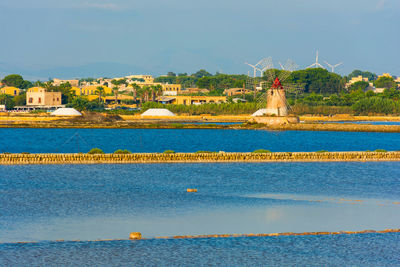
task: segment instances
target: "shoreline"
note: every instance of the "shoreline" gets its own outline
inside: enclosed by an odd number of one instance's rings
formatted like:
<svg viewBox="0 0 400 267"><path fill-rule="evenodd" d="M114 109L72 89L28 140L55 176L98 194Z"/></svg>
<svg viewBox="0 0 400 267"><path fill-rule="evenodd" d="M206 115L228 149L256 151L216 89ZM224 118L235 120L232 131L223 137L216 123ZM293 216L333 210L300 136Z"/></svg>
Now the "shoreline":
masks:
<svg viewBox="0 0 400 267"><path fill-rule="evenodd" d="M400 161L400 151L388 152L362 152L352 151L350 152L286 152L264 153L239 153L235 152L213 153L144 153L118 154L77 154L73 153L45 154L27 154L23 153L11 154L0 154L0 165L25 165L29 164L40 165L65 164L133 164L166 163L226 163L245 162L252 163L263 162L267 163L282 162L365 162Z"/></svg>
<svg viewBox="0 0 400 267"><path fill-rule="evenodd" d="M351 122L360 121L381 121L396 122L400 121L400 117L392 116L354 116L346 114L342 114L331 116L310 116L312 115L299 116L302 123L268 126L263 124L249 123L250 115L223 115L213 116L207 114L192 116L180 115L173 117L142 117L139 115L120 115L116 118L111 115L99 113L97 119L62 117L56 117L48 115L26 114L14 114L0 115L0 129L5 128L27 128L50 129L223 129L246 130L287 131L327 131L350 132L375 132L400 133L400 125L376 125L365 123L359 124Z"/></svg>
<svg viewBox="0 0 400 267"><path fill-rule="evenodd" d="M362 124L340 123L304 123L268 126L261 124L255 124L251 123L245 124L230 124L232 125L210 124L198 124L184 123L186 124L172 122L170 123L162 122L146 123L142 122L138 123L120 122L95 123L91 122L80 123L60 122L52 121L54 122L16 123L9 123L5 124L0 122L0 129L11 128L26 128L49 129L221 129L244 130L256 130L279 131L326 131L349 132L371 132L394 133L400 133L400 125L382 125Z"/></svg>
<svg viewBox="0 0 400 267"><path fill-rule="evenodd" d="M57 240L37 241L28 241L6 242L0 242L0 244L33 244L45 242L57 242L55 243L64 242L99 242L122 241L128 241L137 242L141 240L169 239L190 239L213 238L220 238L255 237L269 237L292 236L313 236L336 235L343 235L366 234L379 234L396 233L400 233L400 229L387 229L383 230L372 230L350 231L337 231L331 232L327 231L321 232L302 232L298 233L292 232L272 233L246 234L217 234L195 235L187 235L165 236L159 236L147 238L133 239L108 239L86 240L65 240L61 239Z"/></svg>

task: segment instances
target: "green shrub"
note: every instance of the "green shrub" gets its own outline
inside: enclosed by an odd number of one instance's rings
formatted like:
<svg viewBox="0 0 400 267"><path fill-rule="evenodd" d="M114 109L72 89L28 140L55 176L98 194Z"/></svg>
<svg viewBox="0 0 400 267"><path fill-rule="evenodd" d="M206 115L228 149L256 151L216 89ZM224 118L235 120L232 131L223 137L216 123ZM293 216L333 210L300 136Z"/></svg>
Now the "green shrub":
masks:
<svg viewBox="0 0 400 267"><path fill-rule="evenodd" d="M115 151L114 154L131 154L132 152L128 150L124 149L126 150L123 150L119 149Z"/></svg>
<svg viewBox="0 0 400 267"><path fill-rule="evenodd" d="M325 153L329 151L326 150L320 150L318 151L314 152L316 153Z"/></svg>
<svg viewBox="0 0 400 267"><path fill-rule="evenodd" d="M376 149L375 152L387 152L387 150L383 149Z"/></svg>
<svg viewBox="0 0 400 267"><path fill-rule="evenodd" d="M263 149L259 149L252 152L253 153L271 153L271 151L269 150Z"/></svg>
<svg viewBox="0 0 400 267"><path fill-rule="evenodd" d="M167 154L173 154L176 152L173 150L166 150L162 153Z"/></svg>
<svg viewBox="0 0 400 267"><path fill-rule="evenodd" d="M21 152L21 154L30 154L30 152Z"/></svg>
<svg viewBox="0 0 400 267"><path fill-rule="evenodd" d="M104 154L103 150L102 150L98 148L93 148L87 153L90 154Z"/></svg>

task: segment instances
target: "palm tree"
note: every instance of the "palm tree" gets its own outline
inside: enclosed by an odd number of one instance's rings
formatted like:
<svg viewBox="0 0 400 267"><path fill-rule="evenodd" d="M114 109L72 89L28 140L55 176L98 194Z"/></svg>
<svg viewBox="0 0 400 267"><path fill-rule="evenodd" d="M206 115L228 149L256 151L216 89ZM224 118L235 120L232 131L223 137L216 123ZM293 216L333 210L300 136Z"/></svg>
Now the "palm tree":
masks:
<svg viewBox="0 0 400 267"><path fill-rule="evenodd" d="M115 98L115 105L117 105L118 101L118 91L119 93L118 88L119 87L115 86L111 89L113 89L113 91Z"/></svg>
<svg viewBox="0 0 400 267"><path fill-rule="evenodd" d="M136 100L138 93L138 92L140 89L141 88L138 84L134 83L132 84L133 92L133 96L135 100Z"/></svg>
<svg viewBox="0 0 400 267"><path fill-rule="evenodd" d="M156 95L157 97L162 95L163 90L161 85L156 85L155 87Z"/></svg>
<svg viewBox="0 0 400 267"><path fill-rule="evenodd" d="M149 95L150 87L146 86L143 86L141 89L142 93L144 96L144 100L145 102L149 101Z"/></svg>
<svg viewBox="0 0 400 267"><path fill-rule="evenodd" d="M97 86L96 89L96 94L98 94L99 98L99 103L101 102L101 98L105 90L104 89L102 86Z"/></svg>
<svg viewBox="0 0 400 267"><path fill-rule="evenodd" d="M162 86L160 85L156 85L154 86L155 85L151 86L152 97L152 101L155 101L157 97L161 95L162 91Z"/></svg>

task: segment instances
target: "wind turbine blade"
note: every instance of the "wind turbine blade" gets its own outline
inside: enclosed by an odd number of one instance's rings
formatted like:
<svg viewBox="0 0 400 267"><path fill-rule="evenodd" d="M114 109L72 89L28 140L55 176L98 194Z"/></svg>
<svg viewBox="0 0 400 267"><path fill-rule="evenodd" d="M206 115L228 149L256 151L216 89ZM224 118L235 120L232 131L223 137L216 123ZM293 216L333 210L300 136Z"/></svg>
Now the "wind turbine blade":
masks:
<svg viewBox="0 0 400 267"><path fill-rule="evenodd" d="M332 68L333 66L326 61L324 61L325 63L326 64L330 67Z"/></svg>
<svg viewBox="0 0 400 267"><path fill-rule="evenodd" d="M343 64L343 62L339 63L333 66L335 67L339 66Z"/></svg>
<svg viewBox="0 0 400 267"><path fill-rule="evenodd" d="M279 62L279 64L282 70L286 70L285 69L281 62Z"/></svg>
<svg viewBox="0 0 400 267"><path fill-rule="evenodd" d="M246 64L254 68L256 68L256 66L253 66L253 65L246 62L245 64Z"/></svg>

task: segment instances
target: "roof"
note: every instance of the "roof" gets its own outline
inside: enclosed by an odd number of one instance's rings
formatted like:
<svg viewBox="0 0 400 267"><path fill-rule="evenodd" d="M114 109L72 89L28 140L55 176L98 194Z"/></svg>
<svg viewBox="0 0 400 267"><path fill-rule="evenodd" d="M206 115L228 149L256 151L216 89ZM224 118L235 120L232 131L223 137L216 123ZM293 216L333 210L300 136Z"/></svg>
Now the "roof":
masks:
<svg viewBox="0 0 400 267"><path fill-rule="evenodd" d="M73 108L60 108L51 113L51 115L56 116L82 116L82 114L80 112Z"/></svg>
<svg viewBox="0 0 400 267"><path fill-rule="evenodd" d="M171 101L176 99L176 97L170 97L162 96L157 99L159 101L164 101L162 102L167 101L165 102Z"/></svg>
<svg viewBox="0 0 400 267"><path fill-rule="evenodd" d="M176 115L167 109L160 109L156 108L154 109L149 109L142 114L140 115L143 116L174 116Z"/></svg>
<svg viewBox="0 0 400 267"><path fill-rule="evenodd" d="M11 86L8 86L4 87L0 88L0 89L9 90L21 90L19 88Z"/></svg>
<svg viewBox="0 0 400 267"><path fill-rule="evenodd" d="M125 95L118 94L117 99L120 100L134 100L134 97L133 96ZM106 96L105 99L108 100L115 100L115 96Z"/></svg>
<svg viewBox="0 0 400 267"><path fill-rule="evenodd" d="M45 88L41 87L32 87L28 89L27 92L41 92L39 91L45 92L46 90Z"/></svg>

